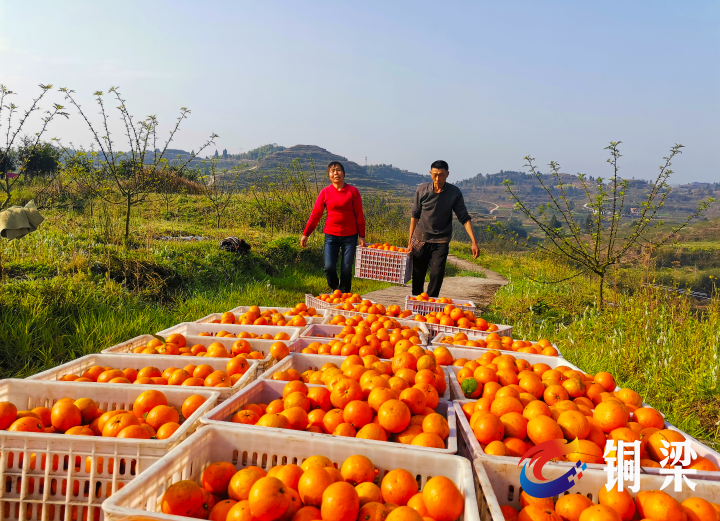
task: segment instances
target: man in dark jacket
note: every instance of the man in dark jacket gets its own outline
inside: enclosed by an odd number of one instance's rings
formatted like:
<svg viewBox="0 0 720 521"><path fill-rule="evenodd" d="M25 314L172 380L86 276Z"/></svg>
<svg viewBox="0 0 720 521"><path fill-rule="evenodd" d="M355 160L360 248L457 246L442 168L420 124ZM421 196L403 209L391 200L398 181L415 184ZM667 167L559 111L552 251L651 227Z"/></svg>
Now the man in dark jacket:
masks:
<svg viewBox="0 0 720 521"><path fill-rule="evenodd" d="M447 162L441 160L432 163L430 174L433 182L420 184L415 195L409 233L409 247L413 256L412 293L417 296L424 291L424 281L428 266L430 270L430 280L427 290L429 297L437 298L442 285L452 232L452 213L454 212L460 222L465 228L471 239L473 258L477 258L479 252L471 223L471 218L466 208L462 193L459 188L446 182L449 172Z"/></svg>

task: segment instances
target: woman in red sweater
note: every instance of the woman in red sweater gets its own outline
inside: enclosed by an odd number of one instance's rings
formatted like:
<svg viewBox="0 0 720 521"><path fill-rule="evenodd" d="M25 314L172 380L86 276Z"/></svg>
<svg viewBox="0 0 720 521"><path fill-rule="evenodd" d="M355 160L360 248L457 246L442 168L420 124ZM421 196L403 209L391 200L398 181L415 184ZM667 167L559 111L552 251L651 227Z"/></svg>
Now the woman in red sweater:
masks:
<svg viewBox="0 0 720 521"><path fill-rule="evenodd" d="M339 289L343 293L351 293L352 268L359 237L360 247L365 247L365 222L361 197L357 188L345 183L345 173L343 165L339 162L333 161L327 167L329 180L332 184L320 192L300 241L302 248L306 247L309 237L318 224L323 214L325 208L327 208L327 216L324 230L325 236L324 252L325 256L325 271L329 287L333 290ZM340 252L342 261L339 281L336 267Z"/></svg>

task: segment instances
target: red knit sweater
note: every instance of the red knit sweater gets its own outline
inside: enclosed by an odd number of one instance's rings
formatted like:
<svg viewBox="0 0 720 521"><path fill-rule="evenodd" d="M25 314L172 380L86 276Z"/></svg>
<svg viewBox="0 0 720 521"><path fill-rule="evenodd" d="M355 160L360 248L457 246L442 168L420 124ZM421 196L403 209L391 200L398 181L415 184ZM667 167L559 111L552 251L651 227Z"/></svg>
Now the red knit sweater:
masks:
<svg viewBox="0 0 720 521"><path fill-rule="evenodd" d="M357 188L346 183L342 189L338 190L331 185L323 189L319 194L303 234L308 237L317 226L323 214L324 209L327 208L327 216L324 233L339 236L349 236L357 233L360 237L365 238L365 222L361 197Z"/></svg>

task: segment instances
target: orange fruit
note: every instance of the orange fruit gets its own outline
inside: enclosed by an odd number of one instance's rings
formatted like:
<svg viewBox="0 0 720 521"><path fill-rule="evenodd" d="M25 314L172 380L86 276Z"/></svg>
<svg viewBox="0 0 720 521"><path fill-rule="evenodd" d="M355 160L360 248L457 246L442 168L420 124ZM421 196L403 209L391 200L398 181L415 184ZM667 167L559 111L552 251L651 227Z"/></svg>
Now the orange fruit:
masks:
<svg viewBox="0 0 720 521"><path fill-rule="evenodd" d="M265 472L255 468L245 468L235 473L230 480L228 487L227 492L231 499L238 501L247 500L251 489L255 482L262 478L266 475Z"/></svg>
<svg viewBox="0 0 720 521"><path fill-rule="evenodd" d="M471 425L476 438L481 444L486 445L495 440L502 441L505 432L503 423L498 417L488 412L480 412L475 421Z"/></svg>
<svg viewBox="0 0 720 521"><path fill-rule="evenodd" d="M80 409L83 424L90 424L93 420L99 416L97 406L94 400L87 398L80 398L73 403Z"/></svg>
<svg viewBox="0 0 720 521"><path fill-rule="evenodd" d="M153 408L159 405L167 405L167 399L162 392L153 390L142 392L136 399L133 406L132 412L137 418L142 418L145 413L149 413Z"/></svg>
<svg viewBox="0 0 720 521"><path fill-rule="evenodd" d="M665 521L684 520L685 516L679 503L673 498L665 492L657 490L641 490L637 495L635 499L635 503L637 514L642 518L667 520Z"/></svg>
<svg viewBox="0 0 720 521"><path fill-rule="evenodd" d="M688 521L717 521L718 516L717 512L710 502L700 498L694 497L687 499L680 504L683 511L687 516Z"/></svg>
<svg viewBox="0 0 720 521"><path fill-rule="evenodd" d="M626 426L629 420L629 416L627 411L623 406L616 402L610 401L605 401L596 405L596 406L593 412L593 418L598 421L598 425L606 434L618 428Z"/></svg>
<svg viewBox="0 0 720 521"><path fill-rule="evenodd" d="M290 521L319 521L322 519L320 511L318 508L310 506L304 506L296 512Z"/></svg>
<svg viewBox="0 0 720 521"><path fill-rule="evenodd" d="M161 502L161 509L163 513L188 517L200 508L203 502L203 495L202 488L194 482L189 480L182 480L175 483L168 488L163 495Z"/></svg>
<svg viewBox="0 0 720 521"><path fill-rule="evenodd" d="M393 521L421 521L423 519L417 511L407 506L400 506L393 509L387 517L386 520Z"/></svg>
<svg viewBox="0 0 720 521"><path fill-rule="evenodd" d="M382 502L382 495L379 487L371 482L363 482L356 486L355 488L358 494L360 507L368 503L375 502Z"/></svg>
<svg viewBox="0 0 720 521"><path fill-rule="evenodd" d="M141 425L131 425L126 427L119 432L116 437L119 438L127 438L146 439L150 439L150 432ZM85 426L83 427L76 427L76 428L87 430L82 434L94 435L89 427ZM70 433L68 431L66 434Z"/></svg>
<svg viewBox="0 0 720 521"><path fill-rule="evenodd" d="M322 505L324 490L334 483L333 477L322 468L315 467L306 470L300 478L298 484L298 492L304 505L319 507Z"/></svg>
<svg viewBox="0 0 720 521"><path fill-rule="evenodd" d="M208 519L211 521L226 521L228 518L228 513L238 502L232 499L227 499L218 502L210 511Z"/></svg>
<svg viewBox="0 0 720 521"><path fill-rule="evenodd" d="M559 497L554 508L555 512L565 521L579 521L580 516L584 510L592 506L593 502L583 494L571 493Z"/></svg>
<svg viewBox="0 0 720 521"><path fill-rule="evenodd" d="M445 448L445 444L440 436L434 433L430 433L422 432L413 438L410 444L414 446L418 446L436 448L442 449Z"/></svg>
<svg viewBox="0 0 720 521"><path fill-rule="evenodd" d="M41 421L31 416L26 417L17 419L7 428L8 431L15 432L44 432L45 429Z"/></svg>
<svg viewBox="0 0 720 521"><path fill-rule="evenodd" d="M402 506L406 505L409 500L418 492L418 485L415 477L406 470L402 469L394 469L386 474L381 483L381 490L383 499L386 503L390 503Z"/></svg>
<svg viewBox="0 0 720 521"><path fill-rule="evenodd" d="M401 401L393 399L385 402L381 405L378 411L378 422L387 432L396 433L403 431L409 425L411 417L411 412L407 405Z"/></svg>
<svg viewBox="0 0 720 521"><path fill-rule="evenodd" d="M158 405L151 410L146 416L145 421L151 426L157 430L164 424L173 422L175 423L179 423L179 414L175 408L164 405Z"/></svg>
<svg viewBox="0 0 720 521"><path fill-rule="evenodd" d="M180 428L180 424L176 422L167 422L169 423L164 423L161 427L157 429L156 434L157 439L168 439ZM148 425L151 429L153 427Z"/></svg>
<svg viewBox="0 0 720 521"><path fill-rule="evenodd" d="M280 518L286 511L290 505L290 496L287 492L285 484L277 478L265 476L261 478L254 483L250 491L248 499L251 513L258 521L274 521Z"/></svg>
<svg viewBox="0 0 720 521"><path fill-rule="evenodd" d="M607 506L599 504L586 508L580 516L579 521L620 521L620 516L611 508Z"/></svg>
<svg viewBox="0 0 720 521"><path fill-rule="evenodd" d="M376 470L370 459L364 456L359 455L355 455L346 459L341 466L340 471L345 481L355 485L362 483L375 481Z"/></svg>
<svg viewBox="0 0 720 521"><path fill-rule="evenodd" d="M369 439L383 441L388 441L388 437L386 432L383 427L378 424L374 423L369 423L356 432L355 437L359 439Z"/></svg>
<svg viewBox="0 0 720 521"><path fill-rule="evenodd" d="M182 416L187 420L206 400L206 398L198 395L192 395L185 399L181 407Z"/></svg>
<svg viewBox="0 0 720 521"><path fill-rule="evenodd" d="M604 372L598 372L594 378L594 382L602 386L606 392L613 392L617 386L614 377L610 373Z"/></svg>
<svg viewBox="0 0 720 521"><path fill-rule="evenodd" d="M559 425L553 419L543 415L538 415L529 420L527 425L528 437L535 445L554 439L563 439L564 437L563 433Z"/></svg>
<svg viewBox="0 0 720 521"><path fill-rule="evenodd" d="M282 341L278 341L271 345L270 354L272 358L278 361L282 360L284 358L289 355L290 351L286 344Z"/></svg>
<svg viewBox="0 0 720 521"><path fill-rule="evenodd" d="M435 476L428 481L425 485L422 492L422 496L424 504L431 517L437 521L453 521L460 517L464 508L464 498L461 492L452 480L442 476Z"/></svg>
<svg viewBox="0 0 720 521"><path fill-rule="evenodd" d="M51 422L53 427L60 432L64 432L71 428L82 424L82 415L80 410L74 403L62 402L58 402L51 408Z"/></svg>
<svg viewBox="0 0 720 521"><path fill-rule="evenodd" d="M237 471L234 465L228 462L221 461L212 463L204 470L201 476L201 483L203 488L214 494L221 495L226 494L231 480Z"/></svg>
<svg viewBox="0 0 720 521"><path fill-rule="evenodd" d="M274 476L281 480L288 487L297 491L298 487L299 481L304 472L300 466L293 464L288 464L280 467L274 474Z"/></svg>
<svg viewBox="0 0 720 521"><path fill-rule="evenodd" d="M102 436L109 437L116 437L118 433L128 426L135 425L140 425L140 421L133 415L124 411L119 414L112 416L104 425L102 432Z"/></svg>
<svg viewBox="0 0 720 521"><path fill-rule="evenodd" d="M380 502L371 502L361 506L358 516L358 521L385 521L390 511L387 507Z"/></svg>
<svg viewBox="0 0 720 521"><path fill-rule="evenodd" d="M359 511L359 496L354 486L346 482L337 482L327 487L322 494L321 515L323 521L356 521Z"/></svg>

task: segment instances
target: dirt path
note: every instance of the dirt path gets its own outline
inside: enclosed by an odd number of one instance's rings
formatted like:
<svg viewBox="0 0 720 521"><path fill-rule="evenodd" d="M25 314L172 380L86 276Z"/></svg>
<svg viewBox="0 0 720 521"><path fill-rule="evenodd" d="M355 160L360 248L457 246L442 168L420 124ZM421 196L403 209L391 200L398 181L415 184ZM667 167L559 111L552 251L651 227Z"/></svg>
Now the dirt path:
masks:
<svg viewBox="0 0 720 521"><path fill-rule="evenodd" d="M491 270L479 266L473 262L461 259L452 255L448 255L448 262L465 271L474 271L483 273L485 278L468 276L464 277L448 277L444 279L442 288L441 295L454 299L468 299L473 301L478 308L485 308L491 301L496 291L501 287L507 284L508 280ZM379 302L385 305L398 304L404 309L405 297L412 294L411 285L405 286L395 286L366 294L362 297Z"/></svg>

